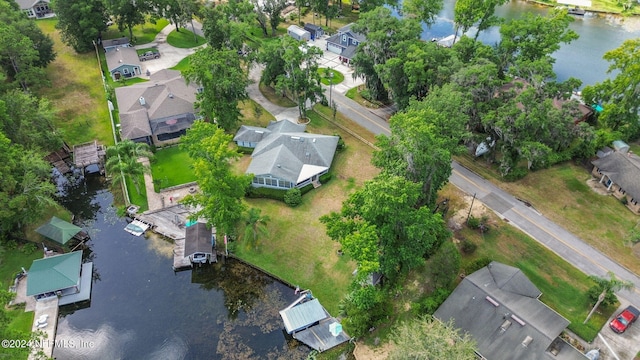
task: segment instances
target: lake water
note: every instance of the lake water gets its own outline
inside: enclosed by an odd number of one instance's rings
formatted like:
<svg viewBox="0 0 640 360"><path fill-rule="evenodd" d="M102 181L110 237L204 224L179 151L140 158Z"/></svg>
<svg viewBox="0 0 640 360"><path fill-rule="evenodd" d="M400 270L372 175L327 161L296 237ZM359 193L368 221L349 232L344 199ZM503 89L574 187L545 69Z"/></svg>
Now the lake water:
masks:
<svg viewBox="0 0 640 360"><path fill-rule="evenodd" d="M570 27L580 35L579 39L565 45L553 55L556 60L554 68L559 80L565 80L572 76L583 81L583 85L592 85L609 77L606 72L609 65L602 57L607 51L617 48L627 39L640 37L640 18L629 18L625 19L615 16L597 16L593 14L588 14L583 17L576 17ZM455 0L445 0L444 8L439 15L436 23L430 29L424 26L422 38L426 40L448 36L454 32L453 16ZM549 8L536 5L518 0L513 0L496 10L496 14L506 19L518 18L524 11L542 15L546 14ZM494 27L480 34L479 40L492 45L498 42L500 38L498 27ZM477 29L473 28L469 31L469 35L473 37Z"/></svg>
<svg viewBox="0 0 640 360"><path fill-rule="evenodd" d="M296 341L286 337L278 311L284 308L297 297L291 288L239 262L230 259L214 265L176 273L172 269L172 244L158 237L136 237L125 232L126 220L118 217L112 205L112 198L99 177L91 177L66 191L63 202L70 211L79 216L91 235L90 249L85 251L85 257L94 261L94 280L91 303L62 307L57 332L56 342L70 346L56 346L53 355L58 359L294 359L305 359L310 350Z"/></svg>

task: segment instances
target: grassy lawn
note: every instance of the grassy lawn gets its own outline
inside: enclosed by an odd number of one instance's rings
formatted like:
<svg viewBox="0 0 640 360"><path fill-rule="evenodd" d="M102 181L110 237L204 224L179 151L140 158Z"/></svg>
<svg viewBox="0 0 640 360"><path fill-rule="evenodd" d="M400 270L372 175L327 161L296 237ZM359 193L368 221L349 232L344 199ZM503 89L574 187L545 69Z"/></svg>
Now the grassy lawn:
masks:
<svg viewBox="0 0 640 360"><path fill-rule="evenodd" d="M170 33L167 38L167 43L177 48L191 48L199 46L205 44L206 40L202 37L198 35L195 35L196 39L194 41L194 35L192 31L185 29L181 29L181 31L179 32L175 30Z"/></svg>
<svg viewBox="0 0 640 360"><path fill-rule="evenodd" d="M366 180L371 179L379 171L370 164L371 149L359 141L324 120L310 111L311 122L307 128L309 132L329 134L341 134L346 144L346 149L336 155L332 167L333 179L329 182L303 196L303 202L298 208L290 208L280 202L266 199L247 199L248 206L260 208L263 214L272 218L268 224L269 235L259 240L257 248L246 246L241 238L237 243L235 252L238 256L280 277L289 282L311 290L333 316L338 314L338 302L346 293L352 279L351 274L355 267L354 263L344 256L338 256L336 252L340 246L326 235L324 226L319 221L319 217L332 211L338 211L347 195ZM243 160L237 163L242 173L250 161L246 155Z"/></svg>
<svg viewBox="0 0 640 360"><path fill-rule="evenodd" d="M133 204L138 205L140 208L139 212L142 212L148 210L148 203L145 188L144 176L140 174L139 181L140 193L138 193L135 186L133 182L129 176L126 177L126 181L129 197L129 201Z"/></svg>
<svg viewBox="0 0 640 360"><path fill-rule="evenodd" d="M371 101L362 96L361 93L365 88L364 85L360 85L360 86L349 89L345 94L345 96L353 100L359 104L368 108L372 108L376 109L384 105L383 103L376 101Z"/></svg>
<svg viewBox="0 0 640 360"><path fill-rule="evenodd" d="M60 39L60 33L55 27L57 20L53 19L36 21L45 34L49 34L54 41L54 49L57 54L56 60L47 67L47 74L52 86L41 90L38 94L49 99L56 110L57 118L54 125L62 131L64 139L71 145L87 142L96 139L102 144L110 145L114 143L109 117L109 112L98 66L95 51L79 55L71 48L63 44Z"/></svg>
<svg viewBox="0 0 640 360"><path fill-rule="evenodd" d="M178 146L175 146L159 150L155 153L155 157L151 166L154 183L154 188L158 191L165 188L195 181L196 177L191 166L192 161L188 154Z"/></svg>
<svg viewBox="0 0 640 360"><path fill-rule="evenodd" d="M592 11L604 12L617 14L630 15L635 15L640 14L640 7L638 7L636 3L632 10L624 11L622 4L623 3L616 0L592 0L592 6L585 9ZM537 0L536 2L554 7L558 5L556 1L544 0Z"/></svg>
<svg viewBox="0 0 640 360"><path fill-rule="evenodd" d="M142 25L133 26L133 39L132 43L137 45L146 44L154 41L157 34L165 27L169 25L169 21L165 19L160 19L154 24L149 21ZM123 31L119 31L117 25L111 25L103 35L103 39L111 39L123 37L129 37L128 29L124 29Z"/></svg>
<svg viewBox="0 0 640 360"><path fill-rule="evenodd" d="M340 83L344 81L344 75L340 72L334 69L329 70L333 75L332 77L328 75L331 74L326 70L329 68L319 68L318 71L321 77L321 80L322 84L329 86L331 84L335 85Z"/></svg>
<svg viewBox="0 0 640 360"><path fill-rule="evenodd" d="M570 321L569 329L587 341L592 341L616 307L599 309L586 325L582 324L592 306L586 295L586 290L594 284L586 275L548 249L497 217L490 211L485 211L490 219L490 231L483 235L475 230L471 230L466 227L455 235L458 240L466 239L475 243L479 247L473 255L463 255L463 267L479 257L486 257L519 268L538 288L543 294L540 299L545 303ZM448 214L452 215L458 210L465 214L469 205L462 201L462 193L456 188L450 184L442 191L441 196L450 198L451 210Z"/></svg>
<svg viewBox="0 0 640 360"><path fill-rule="evenodd" d="M181 72L186 70L188 69L190 65L189 60L190 62L190 56L187 56L187 57L181 60L178 64L171 68L171 69L181 71Z"/></svg>
<svg viewBox="0 0 640 360"><path fill-rule="evenodd" d="M246 125L255 126L266 127L271 121L275 121L275 117L266 111L263 107L253 100L249 99L240 103L239 106L242 116L242 124Z"/></svg>
<svg viewBox="0 0 640 360"><path fill-rule="evenodd" d="M612 196L599 195L588 186L587 180L591 179L590 173L584 168L569 162L528 174L524 179L511 183L502 182L494 169L481 160L474 161L470 156L457 157L461 163L515 196L527 200L539 211L588 243L635 273L640 275L640 245L628 248L624 240L640 218L632 213L618 200ZM550 201L549 194L553 194L553 201Z"/></svg>

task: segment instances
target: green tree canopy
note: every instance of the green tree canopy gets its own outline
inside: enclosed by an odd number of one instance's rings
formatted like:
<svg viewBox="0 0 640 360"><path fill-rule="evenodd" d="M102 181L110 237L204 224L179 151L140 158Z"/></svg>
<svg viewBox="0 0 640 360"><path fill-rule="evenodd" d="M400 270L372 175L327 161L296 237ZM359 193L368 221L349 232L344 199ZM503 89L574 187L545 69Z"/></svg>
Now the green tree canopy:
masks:
<svg viewBox="0 0 640 360"><path fill-rule="evenodd" d="M420 198L417 204L433 207L437 198L437 193L446 183L451 173L451 165L452 155L462 150L459 142L467 136L465 127L469 118L465 112L470 103L462 94L454 90L449 85L435 90L421 102L415 102L405 111L394 115L390 120L391 136L379 135L377 144L380 150L374 152L372 161L375 166L381 168L384 172L403 177L419 186L421 190Z"/></svg>
<svg viewBox="0 0 640 360"><path fill-rule="evenodd" d="M196 194L187 196L183 201L186 205L199 206L199 210L192 216L206 218L209 225L214 226L219 234L232 234L238 221L242 218L245 208L242 202L245 192L251 181L251 176L245 175L235 175L231 167L231 163L242 155L229 146L233 136L225 134L224 130L213 124L197 120L182 138L180 146L185 149L193 160L193 167L201 192Z"/></svg>
<svg viewBox="0 0 640 360"><path fill-rule="evenodd" d="M151 159L153 156L147 143L137 143L130 140L124 140L111 147L107 148L107 159L105 167L112 177L112 183L116 185L125 181L125 177L129 176L135 187L138 194L140 194L140 175L150 172L150 168L139 161L140 158L146 158Z"/></svg>
<svg viewBox="0 0 640 360"><path fill-rule="evenodd" d="M327 234L333 239L340 242L349 253L357 257L356 261L368 270L374 271L379 263L379 272L393 283L402 274L424 262L424 258L432 253L449 234L439 213L434 215L427 207L419 207L419 201L421 197L420 184L414 183L400 177L383 173L372 180L365 183L363 187L351 195L343 204L341 212L333 212L320 219L327 227ZM369 275L365 271L359 270L362 276ZM376 260L373 254L378 255Z"/></svg>
<svg viewBox="0 0 640 360"><path fill-rule="evenodd" d="M204 47L190 57L190 67L182 73L188 82L193 82L202 87L202 91L198 93L196 106L200 109L200 113L206 118L213 121L226 131L234 131L241 115L238 106L238 102L248 98L246 90L249 83L247 71L240 61L240 57L235 50L217 50L212 47Z"/></svg>
<svg viewBox="0 0 640 360"><path fill-rule="evenodd" d="M605 80L592 86L586 86L583 91L583 97L589 104L600 104L604 110L598 115L598 125L604 128L621 133L624 140L637 138L640 134L640 125L638 119L638 114L640 110L640 97L637 92L640 87L640 39L628 39L619 47L606 53L603 58L610 63L607 73L617 73L614 78Z"/></svg>
<svg viewBox="0 0 640 360"><path fill-rule="evenodd" d="M62 0L52 0L51 4L56 14L57 21L56 28L60 30L62 41L73 48L77 53L82 53L94 50L94 46L93 41L97 42L102 32L106 31L109 18L105 6L105 2L89 0L76 0L72 1Z"/></svg>

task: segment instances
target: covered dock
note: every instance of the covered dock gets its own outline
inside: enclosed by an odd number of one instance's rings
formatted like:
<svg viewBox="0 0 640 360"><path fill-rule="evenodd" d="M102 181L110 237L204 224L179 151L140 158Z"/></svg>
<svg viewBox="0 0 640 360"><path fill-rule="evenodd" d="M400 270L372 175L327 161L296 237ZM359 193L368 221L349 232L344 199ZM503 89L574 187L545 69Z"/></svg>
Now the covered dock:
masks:
<svg viewBox="0 0 640 360"><path fill-rule="evenodd" d="M106 155L106 148L103 146L98 144L96 140L95 141L73 146L73 157L74 165L78 168L82 169L83 174L87 166L93 165L97 165L101 173L105 172L104 171L104 159Z"/></svg>
<svg viewBox="0 0 640 360"><path fill-rule="evenodd" d="M327 312L317 299L308 300L312 294L308 293L303 295L297 300L280 312L282 318L285 326L285 330L296 339L316 350L322 352L332 348L349 340L350 338L347 334L343 332L341 324Z"/></svg>
<svg viewBox="0 0 640 360"><path fill-rule="evenodd" d="M206 223L200 222L193 223L187 222L184 250L184 256L189 259L191 264L198 263L211 263L217 261L216 255L213 249L214 245L213 230L207 227Z"/></svg>

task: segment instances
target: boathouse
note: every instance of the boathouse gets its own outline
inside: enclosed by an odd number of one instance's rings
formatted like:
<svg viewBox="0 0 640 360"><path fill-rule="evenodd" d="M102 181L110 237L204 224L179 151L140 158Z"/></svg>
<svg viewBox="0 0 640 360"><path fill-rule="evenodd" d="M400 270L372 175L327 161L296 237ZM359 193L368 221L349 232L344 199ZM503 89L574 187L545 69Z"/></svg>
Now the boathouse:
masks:
<svg viewBox="0 0 640 360"><path fill-rule="evenodd" d="M191 264L201 264L215 262L217 258L213 252L214 240L212 229L208 228L206 224L201 222L197 222L192 224L187 224L185 236L184 256L189 258Z"/></svg>
<svg viewBox="0 0 640 360"><path fill-rule="evenodd" d="M51 256L40 259L34 260L27 276L27 286L26 295L35 297L36 301L40 301L55 297L59 299L58 305L65 305L90 299L91 294L93 262L82 264L82 251L77 251L69 253Z"/></svg>
<svg viewBox="0 0 640 360"><path fill-rule="evenodd" d="M347 334L342 331L342 326L335 318L331 317L324 307L320 303L318 299L313 299L309 291L304 291L299 299L295 301L282 311L280 311L287 333L299 341L320 352L330 349L351 339Z"/></svg>

